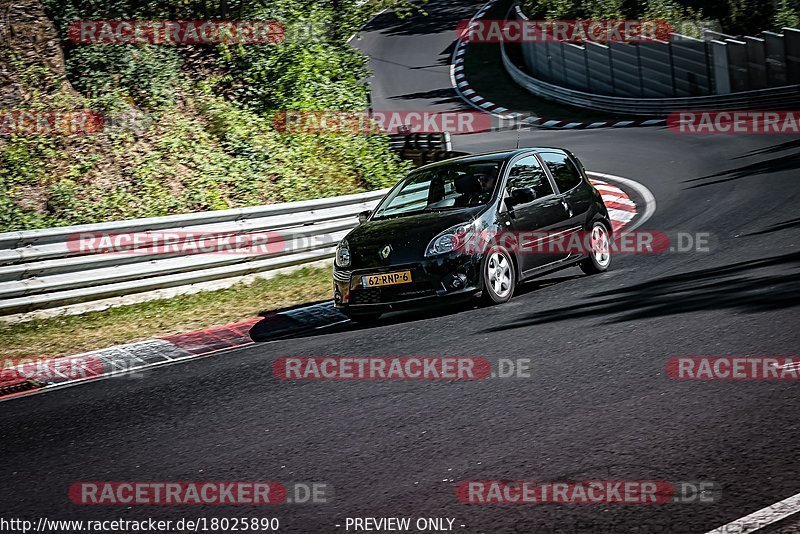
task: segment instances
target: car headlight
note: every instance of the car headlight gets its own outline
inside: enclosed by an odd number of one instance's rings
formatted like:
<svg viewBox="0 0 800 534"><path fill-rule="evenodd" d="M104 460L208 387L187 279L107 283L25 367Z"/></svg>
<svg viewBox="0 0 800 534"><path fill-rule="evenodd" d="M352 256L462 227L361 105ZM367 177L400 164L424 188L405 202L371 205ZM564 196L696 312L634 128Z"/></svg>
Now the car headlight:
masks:
<svg viewBox="0 0 800 534"><path fill-rule="evenodd" d="M336 249L335 259L335 263L337 267L345 268L350 266L351 260L349 246L345 238L338 245Z"/></svg>
<svg viewBox="0 0 800 534"><path fill-rule="evenodd" d="M467 223L454 226L444 231L431 240L426 249L425 257L435 256L451 252L462 246L466 241L468 235L473 229L473 223Z"/></svg>

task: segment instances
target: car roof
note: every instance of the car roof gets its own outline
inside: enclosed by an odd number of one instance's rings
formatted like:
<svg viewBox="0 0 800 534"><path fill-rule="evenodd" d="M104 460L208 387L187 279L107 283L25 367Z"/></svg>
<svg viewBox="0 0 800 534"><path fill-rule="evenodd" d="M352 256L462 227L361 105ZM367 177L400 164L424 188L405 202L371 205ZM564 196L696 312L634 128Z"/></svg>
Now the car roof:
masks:
<svg viewBox="0 0 800 534"><path fill-rule="evenodd" d="M510 150L489 152L477 154L471 154L431 163L413 170L424 170L457 162L460 163L478 163L490 161L501 161L506 162L514 158L519 155L551 150L555 150L566 153L566 149L555 147L529 147Z"/></svg>

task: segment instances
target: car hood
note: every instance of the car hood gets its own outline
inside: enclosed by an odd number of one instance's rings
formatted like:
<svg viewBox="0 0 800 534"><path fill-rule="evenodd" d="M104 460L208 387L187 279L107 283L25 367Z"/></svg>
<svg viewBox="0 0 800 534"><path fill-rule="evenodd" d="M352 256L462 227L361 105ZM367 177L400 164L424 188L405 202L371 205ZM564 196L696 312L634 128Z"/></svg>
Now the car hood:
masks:
<svg viewBox="0 0 800 534"><path fill-rule="evenodd" d="M349 233L346 238L350 249L351 259L351 269L357 269L381 267L419 261L424 258L425 249L432 239L445 230L453 226L472 221L485 207L467 208L451 211L429 212L392 218L372 220L363 222ZM388 244L392 249L387 259L382 258L380 252Z"/></svg>

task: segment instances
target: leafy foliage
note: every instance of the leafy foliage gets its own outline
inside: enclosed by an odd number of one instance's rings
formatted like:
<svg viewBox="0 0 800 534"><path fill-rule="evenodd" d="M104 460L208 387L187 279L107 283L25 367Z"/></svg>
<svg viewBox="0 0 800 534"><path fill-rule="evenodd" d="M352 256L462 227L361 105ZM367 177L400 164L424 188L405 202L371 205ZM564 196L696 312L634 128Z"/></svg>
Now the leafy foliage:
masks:
<svg viewBox="0 0 800 534"><path fill-rule="evenodd" d="M669 21L684 34L700 33L691 29L700 29L702 21L718 21L724 32L735 35L746 34L756 34L766 30L778 30L783 26L796 27L800 24L800 3L796 0L701 0L690 2L679 2L675 0L647 0L640 2L625 0L522 0L521 4L525 12L533 18L562 19L634 19L639 17L665 19Z"/></svg>
<svg viewBox="0 0 800 534"><path fill-rule="evenodd" d="M412 9L406 0L379 0L359 4L337 0L266 1L256 0L155 1L123 0L108 4L94 0L43 0L61 35L66 58L66 78L77 92L69 99L54 99L60 82L43 80L54 72L43 65L16 65L30 80L30 90L38 91L35 101L70 109L89 108L102 112L107 118L138 117L136 124L113 120L100 134L64 137L8 137L0 140L0 231L86 223L306 199L384 187L395 182L409 168L390 149L387 137L380 135L286 135L275 130L270 120L279 110L365 110L368 104L366 59L345 42L372 12L394 4L400 11ZM281 20L287 27L289 40L277 45L213 45L191 46L136 45L74 45L63 38L72 19L198 20L203 19Z"/></svg>

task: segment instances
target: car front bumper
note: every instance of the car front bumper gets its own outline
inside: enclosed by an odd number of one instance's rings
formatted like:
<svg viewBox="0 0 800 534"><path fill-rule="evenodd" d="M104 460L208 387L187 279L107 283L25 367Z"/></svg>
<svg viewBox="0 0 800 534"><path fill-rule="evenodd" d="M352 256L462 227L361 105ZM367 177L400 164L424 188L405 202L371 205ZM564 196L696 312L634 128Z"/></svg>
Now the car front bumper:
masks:
<svg viewBox="0 0 800 534"><path fill-rule="evenodd" d="M418 307L430 301L446 298L468 297L480 290L481 255L452 254L410 263L398 264L377 268L348 270L334 267L333 280L334 284L334 306L346 312L375 312ZM401 271L410 270L412 282L408 283L366 288L361 281L363 276Z"/></svg>

